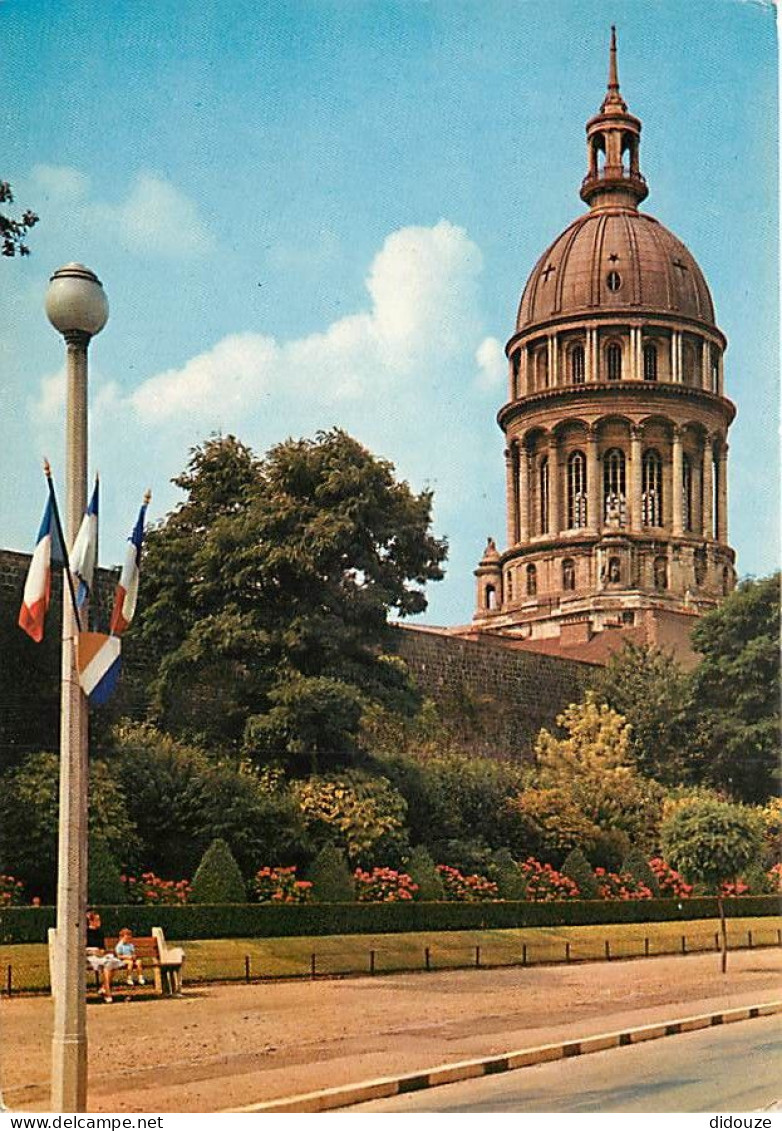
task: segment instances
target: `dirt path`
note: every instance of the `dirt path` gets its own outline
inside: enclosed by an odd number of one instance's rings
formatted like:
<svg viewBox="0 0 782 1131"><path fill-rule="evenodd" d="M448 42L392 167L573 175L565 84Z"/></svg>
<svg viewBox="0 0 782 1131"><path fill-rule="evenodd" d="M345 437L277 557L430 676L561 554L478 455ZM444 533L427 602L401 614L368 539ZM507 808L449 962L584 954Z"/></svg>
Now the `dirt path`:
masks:
<svg viewBox="0 0 782 1131"><path fill-rule="evenodd" d="M88 1012L90 1082L88 1110L120 1112L169 1111L207 1112L384 1075L418 1070L441 1063L540 1044L565 1036L576 1037L716 1009L782 998L782 951L769 950L732 953L727 978L721 979L716 954L584 965L461 971L329 981L217 986L192 991L181 999L90 1004ZM9 1108L47 1111L52 1008L49 998L17 998L0 1002L0 1085ZM131 1067L118 1064L118 1040L133 1050Z"/></svg>

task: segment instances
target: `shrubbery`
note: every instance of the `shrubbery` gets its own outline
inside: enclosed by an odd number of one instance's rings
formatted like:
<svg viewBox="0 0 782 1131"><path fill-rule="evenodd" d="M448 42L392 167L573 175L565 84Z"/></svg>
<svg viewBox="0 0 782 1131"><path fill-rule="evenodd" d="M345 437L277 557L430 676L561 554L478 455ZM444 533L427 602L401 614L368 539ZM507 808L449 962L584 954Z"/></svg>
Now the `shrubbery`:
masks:
<svg viewBox="0 0 782 1131"><path fill-rule="evenodd" d="M499 899L499 894L497 884L483 876L476 874L465 876L457 869L446 865L438 865L436 870L443 882L446 901L473 902L481 902Z"/></svg>
<svg viewBox="0 0 782 1131"><path fill-rule="evenodd" d="M374 868L370 873L357 868L354 874L357 899L362 902L395 902L412 900L418 892L418 887L408 874L388 868Z"/></svg>
<svg viewBox="0 0 782 1131"><path fill-rule="evenodd" d="M310 901L312 890L312 885L311 881L297 880L295 866L275 868L266 866L257 872L252 882L252 891L257 901L261 903L273 902L294 903L303 903Z"/></svg>
<svg viewBox="0 0 782 1131"><path fill-rule="evenodd" d="M595 871L598 884L598 898L606 900L630 900L649 899L653 898L650 888L628 872L612 873L598 867Z"/></svg>
<svg viewBox="0 0 782 1131"><path fill-rule="evenodd" d="M530 858L519 866L525 879L524 894L524 899L537 902L541 901L545 902L563 900L575 900L583 898L576 883L568 877L556 871L548 864L542 864L534 858Z"/></svg>
<svg viewBox="0 0 782 1131"><path fill-rule="evenodd" d="M193 902L214 904L223 903L243 903L246 899L245 885L239 868L226 842L219 838L214 840L205 853L194 875L190 897Z"/></svg>

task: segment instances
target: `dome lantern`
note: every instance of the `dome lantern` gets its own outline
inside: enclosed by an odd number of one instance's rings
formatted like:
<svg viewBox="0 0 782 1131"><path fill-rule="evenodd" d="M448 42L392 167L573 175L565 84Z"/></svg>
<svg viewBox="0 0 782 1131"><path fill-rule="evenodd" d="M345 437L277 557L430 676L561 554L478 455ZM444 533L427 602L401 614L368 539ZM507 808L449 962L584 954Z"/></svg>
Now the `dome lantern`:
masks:
<svg viewBox="0 0 782 1131"><path fill-rule="evenodd" d="M630 207L634 209L649 194L646 182L639 169L639 157L641 121L629 113L619 88L616 40L616 29L612 25L607 92L598 114L589 120L586 127L588 171L582 183L580 197L593 208Z"/></svg>

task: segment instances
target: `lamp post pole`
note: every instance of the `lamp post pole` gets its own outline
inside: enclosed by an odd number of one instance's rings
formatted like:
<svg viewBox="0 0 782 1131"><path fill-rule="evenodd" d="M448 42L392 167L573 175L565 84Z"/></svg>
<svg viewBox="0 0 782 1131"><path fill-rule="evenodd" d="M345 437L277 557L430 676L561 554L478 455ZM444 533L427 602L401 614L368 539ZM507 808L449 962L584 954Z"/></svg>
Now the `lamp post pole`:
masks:
<svg viewBox="0 0 782 1131"><path fill-rule="evenodd" d="M76 654L78 629L67 583L63 577L63 590L57 924L55 955L51 1101L52 1111L65 1113L86 1111L87 1051L85 965L85 919L87 895L88 734L87 703L79 685ZM65 535L70 550L76 537L86 505L87 479L87 351L90 338L101 331L108 317L108 304L97 275L79 264L69 264L53 273L46 297L46 316L66 341L66 512Z"/></svg>

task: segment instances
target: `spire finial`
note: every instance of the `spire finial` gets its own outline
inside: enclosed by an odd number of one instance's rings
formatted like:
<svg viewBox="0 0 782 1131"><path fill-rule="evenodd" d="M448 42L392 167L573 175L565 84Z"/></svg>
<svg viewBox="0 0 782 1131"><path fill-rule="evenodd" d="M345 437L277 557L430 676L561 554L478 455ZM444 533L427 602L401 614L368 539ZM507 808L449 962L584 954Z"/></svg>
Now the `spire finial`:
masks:
<svg viewBox="0 0 782 1131"><path fill-rule="evenodd" d="M608 86L608 91L619 91L617 60L616 29L615 25L611 25L611 32L610 55Z"/></svg>
<svg viewBox="0 0 782 1131"><path fill-rule="evenodd" d="M627 107L620 93L618 74L616 34L616 27L612 24L611 30L609 68L607 91L601 108L602 112L618 109L622 112L627 112Z"/></svg>

